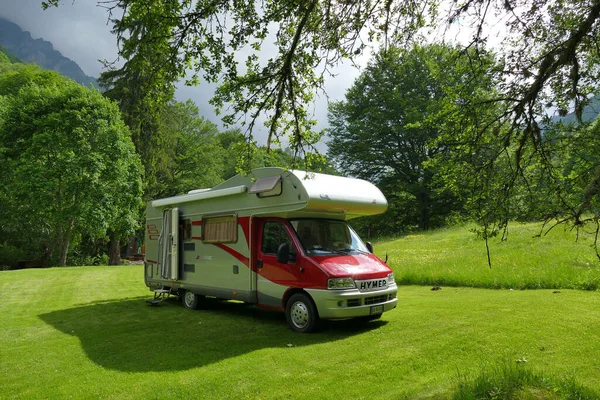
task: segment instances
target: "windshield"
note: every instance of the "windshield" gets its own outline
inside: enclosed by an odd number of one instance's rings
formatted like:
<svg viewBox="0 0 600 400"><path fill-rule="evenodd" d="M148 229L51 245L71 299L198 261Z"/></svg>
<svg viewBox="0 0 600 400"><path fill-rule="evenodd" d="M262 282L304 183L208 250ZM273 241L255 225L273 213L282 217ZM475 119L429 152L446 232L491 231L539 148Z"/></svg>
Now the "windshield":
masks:
<svg viewBox="0 0 600 400"><path fill-rule="evenodd" d="M345 221L316 219L299 219L295 220L289 220L308 255L321 255L335 253L348 254L353 252L368 253L368 250L360 238Z"/></svg>

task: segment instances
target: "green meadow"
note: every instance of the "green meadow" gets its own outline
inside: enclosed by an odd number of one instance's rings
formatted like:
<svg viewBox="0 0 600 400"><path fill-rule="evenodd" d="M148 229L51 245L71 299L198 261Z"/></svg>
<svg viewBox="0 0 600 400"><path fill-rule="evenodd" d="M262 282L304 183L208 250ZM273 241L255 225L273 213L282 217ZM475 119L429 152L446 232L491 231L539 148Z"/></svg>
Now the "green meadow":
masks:
<svg viewBox="0 0 600 400"><path fill-rule="evenodd" d="M375 243L377 254L387 253L399 283L398 308L382 316L381 320L360 324L349 321L330 322L316 334L296 334L287 328L283 314L233 302L211 302L205 310L185 310L175 298L151 308L144 301L152 297L143 283L143 266L135 265L116 267L74 267L4 271L0 273L2 327L0 333L0 399L31 399L96 398L119 399L418 399L515 398L524 399L597 398L600 391L600 292L593 290L600 266L590 245L592 239L581 235L577 243L565 231L556 229L544 238L532 238L535 225L512 226L508 242L490 241L493 268L487 266L484 243L468 232L468 227L450 229Z"/></svg>
<svg viewBox="0 0 600 400"><path fill-rule="evenodd" d="M499 289L566 289L597 290L600 286L600 262L593 248L595 232L591 228L575 231L564 225L556 226L548 232L548 226L541 232L542 223L515 223L509 224L507 240L501 240L500 236L488 239L492 266L488 266L485 242L471 232L475 225L468 225L443 229L375 242L375 251L383 260L388 253L388 264L394 269L396 280L400 285L431 285L473 287Z"/></svg>

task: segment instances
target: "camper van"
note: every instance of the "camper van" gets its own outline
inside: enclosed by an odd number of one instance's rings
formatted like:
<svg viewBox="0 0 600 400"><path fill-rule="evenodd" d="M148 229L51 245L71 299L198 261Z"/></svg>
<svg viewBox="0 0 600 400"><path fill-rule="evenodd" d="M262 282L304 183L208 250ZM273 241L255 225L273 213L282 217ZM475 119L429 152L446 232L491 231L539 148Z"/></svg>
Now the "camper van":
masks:
<svg viewBox="0 0 600 400"><path fill-rule="evenodd" d="M152 201L147 206L145 270L145 285L157 293L167 293L179 296L186 308L196 309L206 296L246 302L261 307L284 311L289 328L297 332L311 332L318 326L320 320L360 318L365 320L377 318L397 305L397 288L392 270L374 254L370 243L364 243L347 222L353 218L384 213L388 203L379 189L363 180L270 167L256 169L245 175L237 175L213 188L193 190L186 194Z"/></svg>

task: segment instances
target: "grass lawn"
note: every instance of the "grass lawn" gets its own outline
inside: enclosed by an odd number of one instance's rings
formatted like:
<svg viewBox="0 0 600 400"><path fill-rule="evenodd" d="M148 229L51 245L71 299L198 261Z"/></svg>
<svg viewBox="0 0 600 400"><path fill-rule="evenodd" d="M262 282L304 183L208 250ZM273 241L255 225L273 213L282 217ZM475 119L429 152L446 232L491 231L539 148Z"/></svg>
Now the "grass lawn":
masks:
<svg viewBox="0 0 600 400"><path fill-rule="evenodd" d="M533 237L540 233L541 223L520 224L515 222L509 225L508 241L503 241L498 237L489 239L492 267L488 268L485 242L468 231L476 226L469 225L438 230L375 243L375 252L383 259L388 252L390 266L394 269L396 280L399 284L410 285L432 285L516 289L562 289L567 288L589 290L596 290L600 288L600 263L592 247L594 234L581 230L577 239L577 232L566 229L564 225L558 226L542 237Z"/></svg>
<svg viewBox="0 0 600 400"><path fill-rule="evenodd" d="M0 272L2 326L0 332L0 398L70 398L149 399L180 398L233 399L355 399L452 398L458 385L458 376L478 376L480 372L496 365L525 366L536 373L560 378L566 376L574 377L579 384L600 393L600 293L592 291L554 290L519 291L445 287L433 292L429 287L405 286L399 288L399 307L376 321L361 326L345 322L332 323L324 332L307 335L293 333L287 328L283 314L260 310L237 303L216 303L209 310L189 311L172 300L158 307L148 307L143 300L152 297L143 284L142 266L84 267Z"/></svg>

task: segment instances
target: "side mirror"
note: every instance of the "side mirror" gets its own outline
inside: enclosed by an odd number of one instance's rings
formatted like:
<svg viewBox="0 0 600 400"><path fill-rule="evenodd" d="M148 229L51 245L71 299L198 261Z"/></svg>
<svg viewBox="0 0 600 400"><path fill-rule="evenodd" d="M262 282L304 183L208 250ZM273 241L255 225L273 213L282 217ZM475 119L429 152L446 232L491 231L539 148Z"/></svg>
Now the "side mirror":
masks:
<svg viewBox="0 0 600 400"><path fill-rule="evenodd" d="M374 249L373 251L373 246L371 242L368 241L364 244L366 244L366 246L370 253L373 253Z"/></svg>
<svg viewBox="0 0 600 400"><path fill-rule="evenodd" d="M276 261L283 264L287 264L290 259L289 244L287 243L283 243L279 245L276 255Z"/></svg>

